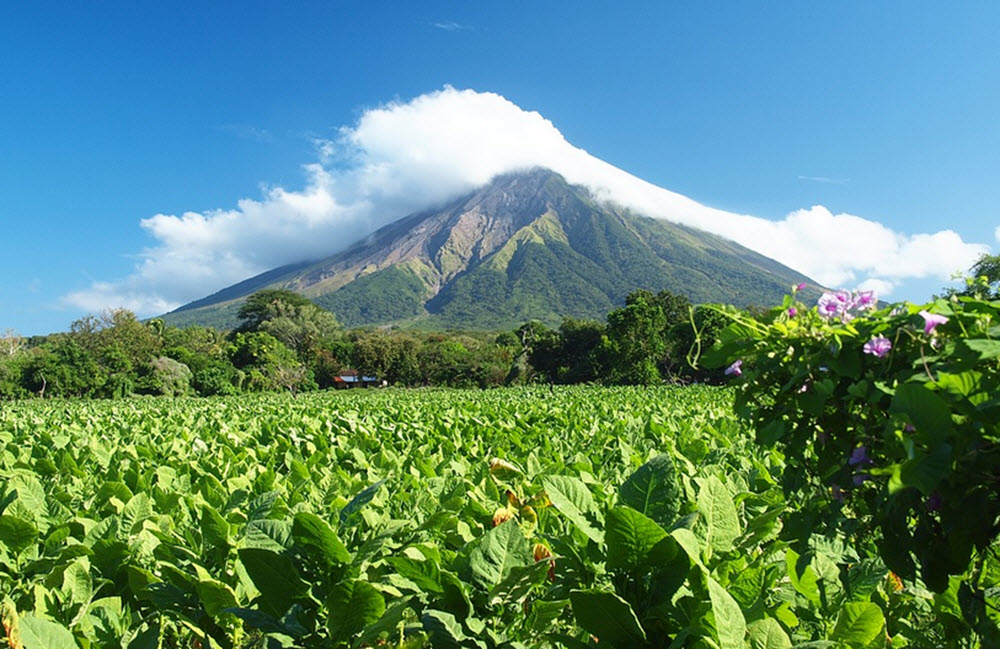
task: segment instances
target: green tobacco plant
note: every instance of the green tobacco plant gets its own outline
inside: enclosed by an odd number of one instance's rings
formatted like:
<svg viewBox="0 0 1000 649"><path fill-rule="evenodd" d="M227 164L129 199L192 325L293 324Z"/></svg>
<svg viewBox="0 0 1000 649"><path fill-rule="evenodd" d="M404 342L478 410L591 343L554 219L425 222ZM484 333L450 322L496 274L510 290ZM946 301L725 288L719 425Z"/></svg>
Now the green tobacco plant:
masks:
<svg viewBox="0 0 1000 649"><path fill-rule="evenodd" d="M777 442L763 447L733 411L734 387L523 387L500 390L377 390L106 401L34 400L3 405L0 420L0 647L76 649L200 647L210 649L412 647L486 649L551 649L555 647L832 648L976 646L970 625L988 622L999 565L989 553L979 569L952 575L944 592L932 593L918 581L893 577L878 552L879 524L862 493L847 484L840 504L827 481L787 496L783 486L804 464ZM874 473L885 465L864 463L864 489L885 488L893 475ZM881 448L870 442L865 453L875 463ZM840 464L848 463L853 447L845 447Z"/></svg>

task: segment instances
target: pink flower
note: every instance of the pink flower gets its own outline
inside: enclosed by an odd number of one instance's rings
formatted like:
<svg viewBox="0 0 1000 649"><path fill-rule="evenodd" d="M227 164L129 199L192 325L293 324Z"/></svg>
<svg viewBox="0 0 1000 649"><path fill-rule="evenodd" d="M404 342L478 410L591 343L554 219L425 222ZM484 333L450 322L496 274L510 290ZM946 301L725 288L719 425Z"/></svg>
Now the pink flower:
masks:
<svg viewBox="0 0 1000 649"><path fill-rule="evenodd" d="M853 304L852 296L850 292L845 290L840 290L832 293L828 292L823 294L818 301L819 314L823 317L829 319L835 317L840 317L843 319L849 319L848 311L852 308Z"/></svg>
<svg viewBox="0 0 1000 649"><path fill-rule="evenodd" d="M875 291L862 291L858 292L853 301L853 307L860 310L871 310L875 308L877 304L877 297L874 292Z"/></svg>
<svg viewBox="0 0 1000 649"><path fill-rule="evenodd" d="M790 317L794 317L793 318L797 316L797 308L793 306L794 307L790 307L787 311L787 315Z"/></svg>
<svg viewBox="0 0 1000 649"><path fill-rule="evenodd" d="M743 361L741 360L736 360L725 370L724 374L727 376L734 376L738 377L742 375L742 369L741 369Z"/></svg>
<svg viewBox="0 0 1000 649"><path fill-rule="evenodd" d="M801 291L802 290L806 288L806 283L802 282L793 287L793 292Z"/></svg>
<svg viewBox="0 0 1000 649"><path fill-rule="evenodd" d="M918 313L925 321L924 332L928 335L932 334L937 326L948 322L948 318L944 316L930 313L926 310L922 310Z"/></svg>
<svg viewBox="0 0 1000 649"><path fill-rule="evenodd" d="M874 355L879 358L883 357L891 350L892 346L891 341L881 335L874 337L863 346L863 353Z"/></svg>

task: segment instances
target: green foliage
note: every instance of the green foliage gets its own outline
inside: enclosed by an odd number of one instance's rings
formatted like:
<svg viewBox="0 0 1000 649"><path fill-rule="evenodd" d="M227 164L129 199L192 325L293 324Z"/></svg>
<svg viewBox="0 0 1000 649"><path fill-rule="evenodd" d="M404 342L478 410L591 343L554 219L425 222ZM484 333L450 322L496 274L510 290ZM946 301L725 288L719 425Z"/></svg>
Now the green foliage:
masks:
<svg viewBox="0 0 1000 649"><path fill-rule="evenodd" d="M297 307L303 307L312 304L309 299L292 291L281 289L262 289L248 296L238 312L241 323L240 329L244 331L255 331L265 322Z"/></svg>
<svg viewBox="0 0 1000 649"><path fill-rule="evenodd" d="M166 356L162 356L149 362L146 372L140 379L138 385L138 391L142 393L169 396L183 396L190 393L193 374L191 370L187 365Z"/></svg>
<svg viewBox="0 0 1000 649"><path fill-rule="evenodd" d="M993 300L1000 299L1000 255L992 255L984 253L977 260L969 270L969 276L966 280L966 285L962 290L949 289L945 292L947 297L957 297L962 296Z"/></svg>
<svg viewBox="0 0 1000 649"><path fill-rule="evenodd" d="M659 360L665 355L667 348L665 333L667 320L662 307L649 291L638 291L629 295L625 307L608 313L608 349L612 362L612 380L617 383L647 385L658 383L662 380L658 365Z"/></svg>
<svg viewBox="0 0 1000 649"><path fill-rule="evenodd" d="M273 336L263 331L255 331L246 333L237 333L234 337L230 354L233 365L244 373L246 377L243 387L251 391L271 391L285 387L292 388L296 387L306 380L305 374L296 375L296 371L303 367L294 352Z"/></svg>
<svg viewBox="0 0 1000 649"><path fill-rule="evenodd" d="M718 365L742 359L736 409L765 445L781 450L788 464L780 479L785 495L800 504L786 527L803 558L819 537L839 530L850 536L852 548L866 548L904 581L940 593L948 591L957 577L968 603L947 630L950 638L975 632L982 638L998 637L994 577L986 577L1000 535L1000 501L995 497L1000 471L1000 412L995 405L1000 389L1000 347L995 342L1000 321L1000 303L965 297L938 301L924 306L898 305L870 312L848 309L845 316L826 318L793 297L758 320L730 311L733 321L710 354ZM844 609L837 639L851 646L864 646L870 631L880 629L881 614L870 608ZM800 591L819 602L809 583L823 583L823 565L798 561ZM831 297L847 304L854 298L846 293Z"/></svg>
<svg viewBox="0 0 1000 649"><path fill-rule="evenodd" d="M341 288L316 299L316 304L333 313L349 328L379 323L401 321L425 314L424 304L427 287L413 272L395 266L359 277Z"/></svg>
<svg viewBox="0 0 1000 649"><path fill-rule="evenodd" d="M836 646L863 647L912 646L957 646L973 637L965 618L991 619L972 588L1000 586L1000 564L989 558L977 577L955 576L937 596L910 580L900 583L856 532L822 524L803 542L800 498L786 498L780 483L793 456L758 445L732 414L732 390L709 388L528 388L502 390L360 391L298 395L269 394L210 399L14 403L0 411L0 587L4 627L25 641L97 647L181 646L334 648L367 646L548 647L618 646L639 648Z"/></svg>

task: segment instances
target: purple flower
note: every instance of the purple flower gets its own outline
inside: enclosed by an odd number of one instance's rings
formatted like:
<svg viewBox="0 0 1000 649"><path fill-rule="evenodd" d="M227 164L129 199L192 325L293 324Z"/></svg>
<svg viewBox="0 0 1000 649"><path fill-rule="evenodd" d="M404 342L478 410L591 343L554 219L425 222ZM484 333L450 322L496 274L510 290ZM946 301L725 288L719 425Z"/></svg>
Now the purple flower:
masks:
<svg viewBox="0 0 1000 649"><path fill-rule="evenodd" d="M893 348L890 340L881 335L874 337L863 346L863 353L874 355L879 358L883 357Z"/></svg>
<svg viewBox="0 0 1000 649"><path fill-rule="evenodd" d="M919 315L923 317L925 323L924 330L927 335L932 334L937 326L948 322L948 318L944 316L930 313L926 310L920 310Z"/></svg>
<svg viewBox="0 0 1000 649"><path fill-rule="evenodd" d="M941 495L938 491L934 491L925 499L925 508L930 512L938 511L943 506L943 500Z"/></svg>
<svg viewBox="0 0 1000 649"><path fill-rule="evenodd" d="M743 360L736 360L725 370L724 374L727 376L736 376L738 377L742 375L742 369Z"/></svg>
<svg viewBox="0 0 1000 649"><path fill-rule="evenodd" d="M853 301L853 307L860 310L871 310L875 308L877 304L877 297L874 292L875 291L862 291L858 292Z"/></svg>
<svg viewBox="0 0 1000 649"><path fill-rule="evenodd" d="M787 311L787 315L792 318L796 317L798 312L796 307L792 306L794 307L790 307Z"/></svg>
<svg viewBox="0 0 1000 649"><path fill-rule="evenodd" d="M870 479L870 475L866 473L857 473L852 477L852 481L855 486L859 486L866 481Z"/></svg>
<svg viewBox="0 0 1000 649"><path fill-rule="evenodd" d="M853 450L849 458L848 463L851 466L860 466L873 464L873 462L868 455L867 452L866 446L862 445Z"/></svg>
<svg viewBox="0 0 1000 649"><path fill-rule="evenodd" d="M806 288L806 284L805 282L801 282L793 287L793 292L801 291L802 290Z"/></svg>
<svg viewBox="0 0 1000 649"><path fill-rule="evenodd" d="M835 317L849 317L848 312L853 303L851 293L845 290L840 290L832 293L828 292L823 294L818 301L819 314L823 317L829 319Z"/></svg>

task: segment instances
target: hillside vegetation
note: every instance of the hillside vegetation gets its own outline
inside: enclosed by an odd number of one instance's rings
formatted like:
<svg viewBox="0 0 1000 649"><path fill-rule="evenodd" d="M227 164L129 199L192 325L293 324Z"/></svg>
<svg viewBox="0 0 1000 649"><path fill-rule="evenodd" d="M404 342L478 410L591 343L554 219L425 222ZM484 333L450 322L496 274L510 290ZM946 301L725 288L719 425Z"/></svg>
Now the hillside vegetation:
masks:
<svg viewBox="0 0 1000 649"><path fill-rule="evenodd" d="M815 283L793 270L726 239L664 220L648 218L596 200L585 188L569 185L560 175L544 169L499 177L484 187L445 206L406 217L379 230L370 237L327 259L275 269L192 303L163 317L168 324L231 325L240 302L258 289L277 288L299 292L335 314L348 327L392 324L428 330L510 330L531 319L556 327L564 318L597 319L623 304L626 295L640 289L678 293L697 303L728 303L743 307L778 302L790 286L806 282L809 295L820 295Z"/></svg>

